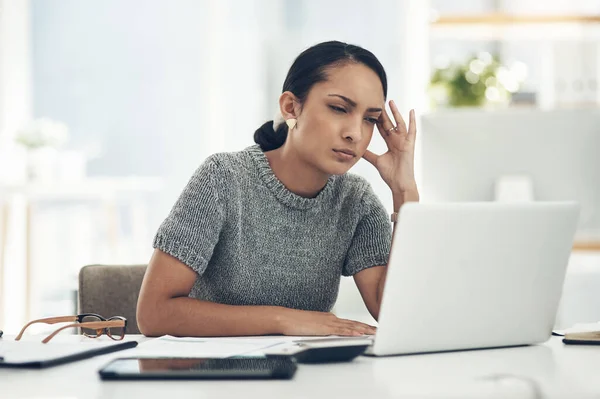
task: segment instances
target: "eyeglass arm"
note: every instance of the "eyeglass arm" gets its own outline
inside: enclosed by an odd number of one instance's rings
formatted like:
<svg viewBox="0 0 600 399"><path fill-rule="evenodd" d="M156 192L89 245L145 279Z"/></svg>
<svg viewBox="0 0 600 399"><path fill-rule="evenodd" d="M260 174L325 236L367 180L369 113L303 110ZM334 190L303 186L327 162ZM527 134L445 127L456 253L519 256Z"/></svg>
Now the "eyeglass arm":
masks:
<svg viewBox="0 0 600 399"><path fill-rule="evenodd" d="M78 320L78 316L63 316L61 317L55 317L39 319L31 321L25 325L15 339L17 342L21 339L23 334L28 327L33 324L38 323L52 324L66 322L73 322Z"/></svg>
<svg viewBox="0 0 600 399"><path fill-rule="evenodd" d="M88 322L78 323L74 323L63 326L56 330L44 339L41 343L47 343L55 336L61 331L68 328L79 327L92 329L96 329L100 336L106 328L115 327L125 327L125 320L109 320L107 321Z"/></svg>

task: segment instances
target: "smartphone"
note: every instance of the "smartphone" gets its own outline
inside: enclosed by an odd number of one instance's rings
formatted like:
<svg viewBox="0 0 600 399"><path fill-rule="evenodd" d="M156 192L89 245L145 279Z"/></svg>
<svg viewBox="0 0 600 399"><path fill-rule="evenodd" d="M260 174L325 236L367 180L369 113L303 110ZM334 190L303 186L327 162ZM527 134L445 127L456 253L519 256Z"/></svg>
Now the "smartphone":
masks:
<svg viewBox="0 0 600 399"><path fill-rule="evenodd" d="M297 368L295 360L288 356L257 358L253 357L243 358L118 358L108 363L99 370L100 378L104 380L143 380L194 379L291 379Z"/></svg>

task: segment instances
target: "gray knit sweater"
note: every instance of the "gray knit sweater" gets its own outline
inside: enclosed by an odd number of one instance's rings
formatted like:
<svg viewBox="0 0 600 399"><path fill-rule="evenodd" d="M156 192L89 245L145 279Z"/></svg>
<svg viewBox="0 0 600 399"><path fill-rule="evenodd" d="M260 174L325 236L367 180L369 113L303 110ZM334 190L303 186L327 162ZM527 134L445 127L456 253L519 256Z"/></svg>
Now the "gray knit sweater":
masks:
<svg viewBox="0 0 600 399"><path fill-rule="evenodd" d="M330 311L336 301L341 275L350 276L372 266L387 264L391 241L391 226L387 212L365 179L351 174L330 177L325 187L315 198L305 198L290 192L274 174L266 157L257 144L239 152L212 154L196 171L155 236L153 247L174 256L199 274L189 296L219 303L237 305L268 305L316 311Z"/></svg>

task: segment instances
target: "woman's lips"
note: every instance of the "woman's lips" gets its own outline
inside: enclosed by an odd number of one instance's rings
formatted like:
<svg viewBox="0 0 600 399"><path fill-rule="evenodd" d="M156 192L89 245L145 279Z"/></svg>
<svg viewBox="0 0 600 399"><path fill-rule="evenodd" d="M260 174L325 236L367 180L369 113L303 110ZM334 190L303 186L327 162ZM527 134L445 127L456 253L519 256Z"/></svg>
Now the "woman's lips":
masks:
<svg viewBox="0 0 600 399"><path fill-rule="evenodd" d="M344 149L333 149L333 152L336 154L337 158L342 160L347 161L353 160L356 156L356 155L352 150Z"/></svg>

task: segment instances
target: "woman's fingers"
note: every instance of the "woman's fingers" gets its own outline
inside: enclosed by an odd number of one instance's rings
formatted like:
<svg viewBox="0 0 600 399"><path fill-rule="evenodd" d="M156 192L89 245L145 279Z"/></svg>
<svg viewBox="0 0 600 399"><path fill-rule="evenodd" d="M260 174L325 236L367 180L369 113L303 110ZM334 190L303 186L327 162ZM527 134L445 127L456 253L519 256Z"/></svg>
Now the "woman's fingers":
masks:
<svg viewBox="0 0 600 399"><path fill-rule="evenodd" d="M409 114L409 121L408 136L413 140L413 142L416 137L416 130L417 132L416 125L416 120L415 113L414 109L412 109Z"/></svg>
<svg viewBox="0 0 600 399"><path fill-rule="evenodd" d="M407 132L407 128L405 122L398 109L395 103L396 102L390 101L390 108L392 112L392 114L396 122L397 130L398 133L402 133L406 134Z"/></svg>
<svg viewBox="0 0 600 399"><path fill-rule="evenodd" d="M394 130L389 130L394 128L395 124L393 123L384 107L379 119L378 128L383 137L385 138Z"/></svg>
<svg viewBox="0 0 600 399"><path fill-rule="evenodd" d="M376 328L368 324L352 320L339 318L332 313L327 313L314 312L310 313L313 317L313 324L312 333L315 335L329 335L352 336L356 336L371 335L376 333ZM312 335L308 334L304 333L304 335Z"/></svg>
<svg viewBox="0 0 600 399"><path fill-rule="evenodd" d="M340 321L351 324L351 325L358 326L361 328L368 329L374 329L376 328L368 324L352 320L346 319L340 319Z"/></svg>
<svg viewBox="0 0 600 399"><path fill-rule="evenodd" d="M374 166L376 166L378 156L372 152L368 150L366 150L362 157Z"/></svg>
<svg viewBox="0 0 600 399"><path fill-rule="evenodd" d="M346 336L358 336L362 335L362 333L358 331L351 328L344 327L340 327L336 329L335 329L333 333L333 334L337 335Z"/></svg>
<svg viewBox="0 0 600 399"><path fill-rule="evenodd" d="M376 327L365 324L364 323L364 327L369 333L370 334L375 334L377 330Z"/></svg>
<svg viewBox="0 0 600 399"><path fill-rule="evenodd" d="M387 142L387 139L389 135L389 133L385 131L385 129L381 121L380 121L376 123L377 129L384 140L385 141Z"/></svg>
<svg viewBox="0 0 600 399"><path fill-rule="evenodd" d="M360 332L367 334L375 334L376 330L376 328L367 324L351 320L344 319L340 319L340 323L341 322L346 326Z"/></svg>

